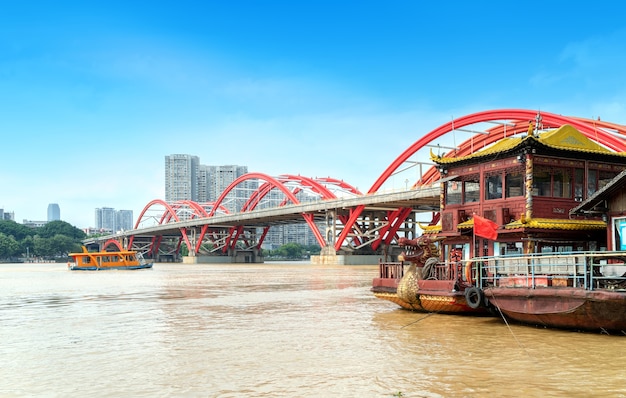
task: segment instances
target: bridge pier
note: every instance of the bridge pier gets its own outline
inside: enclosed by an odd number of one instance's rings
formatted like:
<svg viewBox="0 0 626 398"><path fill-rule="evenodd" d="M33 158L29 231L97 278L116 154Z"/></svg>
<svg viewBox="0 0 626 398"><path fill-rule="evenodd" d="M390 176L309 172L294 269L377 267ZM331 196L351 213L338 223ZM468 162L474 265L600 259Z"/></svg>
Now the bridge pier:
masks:
<svg viewBox="0 0 626 398"><path fill-rule="evenodd" d="M237 250L224 256L220 255L206 256L207 255L183 256L183 264L201 264L210 263L214 264L237 263L241 264L250 263L263 263L264 259L259 250Z"/></svg>
<svg viewBox="0 0 626 398"><path fill-rule="evenodd" d="M310 260L311 264L318 265L377 265L381 257L378 255L366 255L344 254L337 254L333 246L326 246L321 249L320 255L312 255Z"/></svg>
<svg viewBox="0 0 626 398"><path fill-rule="evenodd" d="M381 256L375 255L361 255L345 254L327 255L312 255L310 261L312 265L378 265L381 258Z"/></svg>
<svg viewBox="0 0 626 398"><path fill-rule="evenodd" d="M325 241L326 245L322 247L319 255L312 255L310 258L310 263L314 265L371 265L378 264L380 256L374 255L355 255L351 253L347 254L338 254L335 248L336 235L337 235L335 228L336 222L336 212L333 210L327 210L326 215L326 231Z"/></svg>

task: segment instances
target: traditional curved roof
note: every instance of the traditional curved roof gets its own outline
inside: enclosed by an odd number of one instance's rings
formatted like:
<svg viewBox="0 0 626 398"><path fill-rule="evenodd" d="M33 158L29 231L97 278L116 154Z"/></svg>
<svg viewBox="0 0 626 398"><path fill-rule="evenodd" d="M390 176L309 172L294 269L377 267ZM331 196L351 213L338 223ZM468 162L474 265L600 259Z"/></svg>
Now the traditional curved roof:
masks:
<svg viewBox="0 0 626 398"><path fill-rule="evenodd" d="M468 229L473 228L474 223L474 219L472 218L470 219L465 221L458 224L457 225L457 229Z"/></svg>
<svg viewBox="0 0 626 398"><path fill-rule="evenodd" d="M440 232L441 232L442 227L438 224L434 225L424 225L420 223L418 223L420 228L423 230L423 234L436 234Z"/></svg>
<svg viewBox="0 0 626 398"><path fill-rule="evenodd" d="M528 135L520 136L516 136L505 138L484 149L463 157L447 157L437 156L431 151L431 159L438 164L451 164L472 159L478 159L503 153L520 151L524 148L531 146L542 146L550 149L582 152L590 154L605 154L615 156L620 156L626 158L626 152L614 152L591 140L571 125L564 125L559 128L535 135L533 135L530 131Z"/></svg>
<svg viewBox="0 0 626 398"><path fill-rule="evenodd" d="M608 228L606 222L599 220L584 220L562 219L540 218L533 218L522 223L521 220L516 220L504 225L505 229L529 228L540 229L571 230L599 230ZM474 222L473 218L457 225L457 229L468 229L473 228Z"/></svg>
<svg viewBox="0 0 626 398"><path fill-rule="evenodd" d="M599 220L584 220L562 219L536 218L528 219L523 223L519 220L512 221L511 223L505 225L505 229L528 228L544 229L567 230L606 230L607 226L606 222Z"/></svg>

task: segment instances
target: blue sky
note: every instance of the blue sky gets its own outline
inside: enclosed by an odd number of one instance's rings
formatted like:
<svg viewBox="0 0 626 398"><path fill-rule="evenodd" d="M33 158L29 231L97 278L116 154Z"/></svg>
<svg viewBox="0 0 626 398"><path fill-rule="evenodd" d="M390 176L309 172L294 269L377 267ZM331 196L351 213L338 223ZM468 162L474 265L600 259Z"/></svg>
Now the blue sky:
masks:
<svg viewBox="0 0 626 398"><path fill-rule="evenodd" d="M164 197L164 156L182 152L199 156L202 164L214 165L236 164L274 176L282 174L341 178L366 192L388 165L419 137L455 117L488 109L511 108L539 109L558 114L593 117L626 125L626 6L612 2L538 2L302 1L91 1L0 1L0 208L15 212L16 220L45 220L48 203L59 203L62 219L78 227L94 226L94 208L103 207L134 210L135 218L150 200ZM405 186L404 177L388 185Z"/></svg>

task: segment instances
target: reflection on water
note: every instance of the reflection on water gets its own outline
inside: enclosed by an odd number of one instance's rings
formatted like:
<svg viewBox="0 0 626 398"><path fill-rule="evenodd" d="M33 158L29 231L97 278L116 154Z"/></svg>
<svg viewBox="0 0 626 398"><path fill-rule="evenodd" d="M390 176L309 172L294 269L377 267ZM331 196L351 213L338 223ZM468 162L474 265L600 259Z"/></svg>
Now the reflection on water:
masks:
<svg viewBox="0 0 626 398"><path fill-rule="evenodd" d="M484 396L509 397L513 396L626 397L625 372L622 362L626 350L626 337L579 333L505 324L501 319L413 313L397 309L394 304L374 298L369 290L376 267L328 267L303 264L217 265L156 264L152 270L128 271L69 272L64 265L8 265L0 265L0 353L2 357L0 397L44 396L91 396L306 397L335 396L392 397L400 391L404 397L465 397Z"/></svg>

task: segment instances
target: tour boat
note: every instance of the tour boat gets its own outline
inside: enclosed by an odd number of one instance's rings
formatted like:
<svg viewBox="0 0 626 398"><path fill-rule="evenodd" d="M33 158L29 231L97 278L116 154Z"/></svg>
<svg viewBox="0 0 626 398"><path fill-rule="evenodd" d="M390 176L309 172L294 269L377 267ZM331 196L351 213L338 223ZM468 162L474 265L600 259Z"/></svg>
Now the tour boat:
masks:
<svg viewBox="0 0 626 398"><path fill-rule="evenodd" d="M113 269L120 270L131 270L152 268L153 262L147 262L143 257L141 253L128 250L90 252L83 246L83 252L79 253L69 253L69 256L73 258L74 262L68 262L68 268L71 270L83 270L88 271L109 270Z"/></svg>
<svg viewBox="0 0 626 398"><path fill-rule="evenodd" d="M449 261L445 262L440 261L438 248L435 241L425 234L416 239L399 238L399 245L405 249L398 257L401 261L397 262L379 262L379 276L373 280L372 292L378 298L392 302L405 309L421 312L430 312L456 314L469 313L487 313L487 309L479 300L479 292L467 279L460 258L460 252L453 252Z"/></svg>

